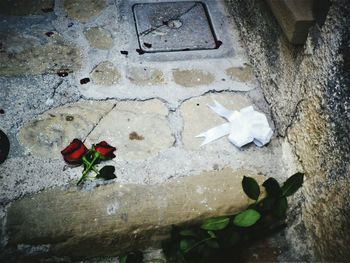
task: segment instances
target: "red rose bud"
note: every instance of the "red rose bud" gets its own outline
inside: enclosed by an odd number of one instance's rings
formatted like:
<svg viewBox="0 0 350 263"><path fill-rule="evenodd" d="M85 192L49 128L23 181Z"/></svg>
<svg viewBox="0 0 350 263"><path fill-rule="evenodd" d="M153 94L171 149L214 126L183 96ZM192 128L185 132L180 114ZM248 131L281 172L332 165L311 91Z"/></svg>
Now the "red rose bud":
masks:
<svg viewBox="0 0 350 263"><path fill-rule="evenodd" d="M104 159L113 159L115 156L113 152L117 149L116 148L110 145L105 141L101 141L101 142L95 145L94 146L96 152L99 153L101 158Z"/></svg>
<svg viewBox="0 0 350 263"><path fill-rule="evenodd" d="M62 156L63 154L63 159L69 164L81 164L82 162L82 158L88 151L88 150L82 142L78 139L74 139L65 149L61 151Z"/></svg>

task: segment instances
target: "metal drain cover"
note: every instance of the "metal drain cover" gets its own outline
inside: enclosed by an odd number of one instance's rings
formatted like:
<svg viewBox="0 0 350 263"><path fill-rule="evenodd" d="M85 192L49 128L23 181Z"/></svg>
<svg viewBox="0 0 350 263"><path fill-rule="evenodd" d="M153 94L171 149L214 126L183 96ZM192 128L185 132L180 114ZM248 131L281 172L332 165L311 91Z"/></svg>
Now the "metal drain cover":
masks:
<svg viewBox="0 0 350 263"><path fill-rule="evenodd" d="M213 49L218 48L217 40L205 5L201 2L193 1L187 1L185 2L169 2L147 3L141 3L133 5L133 10L140 48L143 52L160 52Z"/></svg>

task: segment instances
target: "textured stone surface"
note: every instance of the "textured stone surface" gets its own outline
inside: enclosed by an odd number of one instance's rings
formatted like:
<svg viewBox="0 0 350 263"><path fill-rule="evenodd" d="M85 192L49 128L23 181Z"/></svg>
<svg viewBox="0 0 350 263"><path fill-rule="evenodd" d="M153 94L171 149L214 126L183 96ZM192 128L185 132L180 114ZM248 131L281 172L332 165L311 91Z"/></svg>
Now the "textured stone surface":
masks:
<svg viewBox="0 0 350 263"><path fill-rule="evenodd" d="M244 96L237 94L223 93L218 94L210 94L196 98L191 99L183 103L180 109L180 113L183 119L184 125L182 136L183 143L185 148L189 149L198 150L200 145L203 141L203 138L196 138L195 136L212 128L226 122L225 120L211 110L207 105L214 105L214 100L218 101L221 104L226 108L234 110L238 110L244 107L251 105L251 101ZM228 140L224 137L219 140Z"/></svg>
<svg viewBox="0 0 350 263"><path fill-rule="evenodd" d="M101 120L99 124L87 138L87 142L94 142L103 140L107 140L110 144L115 145L118 149L118 158L127 160L142 159L146 159L157 154L161 151L166 149L172 146L175 140L170 129L167 118L168 110L164 104L158 100L154 99L149 101L141 102L118 102L113 110ZM135 132L138 137L144 139L134 140Z"/></svg>
<svg viewBox="0 0 350 263"><path fill-rule="evenodd" d="M10 139L10 145L11 143L9 159L10 158L16 157L24 155L23 149L20 147L16 137L19 129L25 123L29 121L36 116L48 110L53 107L57 107L63 104L71 103L79 100L80 96L76 86L69 81L70 77L62 78L56 75L46 74L48 75L33 75L17 77L0 77L1 88L0 107L6 112L0 116L0 129L6 132Z"/></svg>
<svg viewBox="0 0 350 263"><path fill-rule="evenodd" d="M131 82L132 83L139 86L150 85L159 85L164 83L164 79L162 70L150 68L130 67L132 68L129 68L127 73L127 77Z"/></svg>
<svg viewBox="0 0 350 263"><path fill-rule="evenodd" d="M84 139L105 114L111 110L114 104L109 102L80 102L78 103L64 106L48 111L27 123L22 127L18 135L18 139L23 146L30 152L37 155L48 157L58 158L60 155L60 151L66 146L75 138Z"/></svg>
<svg viewBox="0 0 350 263"><path fill-rule="evenodd" d="M180 85L186 87L194 87L198 86L211 84L215 79L214 75L208 72L206 72L202 70L193 69L189 70L185 70L175 69L173 72L173 77L175 82Z"/></svg>
<svg viewBox="0 0 350 263"><path fill-rule="evenodd" d="M109 49L111 48L113 44L113 40L110 33L106 30L102 28L98 27L91 27L84 31L84 34L89 43L92 48L105 49Z"/></svg>
<svg viewBox="0 0 350 263"><path fill-rule="evenodd" d="M63 0L63 6L68 16L69 17L73 19L85 22L89 20L100 13L105 7L106 3L105 4L105 0Z"/></svg>
<svg viewBox="0 0 350 263"><path fill-rule="evenodd" d="M0 3L0 14L3 15L17 16L36 15L43 15L51 9L53 10L54 4L54 0L1 0Z"/></svg>
<svg viewBox="0 0 350 263"><path fill-rule="evenodd" d="M240 81L245 82L253 80L254 78L252 70L252 67L248 65L247 65L243 67L231 67L226 69L225 71L226 75L230 77L231 79Z"/></svg>
<svg viewBox="0 0 350 263"><path fill-rule="evenodd" d="M102 85L110 86L118 83L121 77L121 76L118 70L113 64L112 62L108 61L104 61L99 64L94 68L90 74L90 77L95 84Z"/></svg>
<svg viewBox="0 0 350 263"><path fill-rule="evenodd" d="M225 169L221 171L205 172L200 175L174 180L164 184L144 186L140 185L126 185L114 184L100 187L90 192L82 192L72 188L67 191L58 190L52 190L18 201L11 206L8 214L7 225L10 245L25 244L46 244L50 243L49 252L60 256L64 255L84 257L98 256L117 255L127 250L156 243L168 237L172 225L197 222L209 217L236 213L245 208L250 202L241 188L241 181L244 176L253 176L262 182L263 178L248 170L234 171L230 169ZM91 244L98 249L91 249Z"/></svg>
<svg viewBox="0 0 350 263"><path fill-rule="evenodd" d="M0 41L1 55L9 55L1 63L0 67L13 70L10 77L0 75L0 108L5 109L5 114L0 114L0 128L9 135L11 146L9 158L0 166L0 261L5 262L2 249L8 241L6 234L7 209L16 200L58 185L63 196L61 200L67 210L52 210L52 214L63 217L57 225L68 230L71 224L70 217L84 216L84 223L76 228L77 234L60 236L59 232L52 232L53 244L28 243L6 248L15 255L28 252L28 258L12 258L14 262L40 262L35 253L45 253L52 244L54 251L65 251L77 257L100 252L104 255L104 248L118 252L113 248L150 241L148 232L135 233L129 228L124 232L131 235L119 242L115 230L122 226L118 220L108 221L115 225L105 231L99 226L104 224L104 218L95 222L88 207L75 207L76 202L66 197L81 175L82 167L67 168L59 152L75 137L83 139L91 133L86 143L87 147L101 140L106 140L117 147L116 158L97 166L112 165L116 168L116 179L106 182L102 180L87 180L79 190L79 194L85 193L83 204L91 198L96 213L106 210L93 200L98 199L105 191L95 191L107 184L112 188L124 184L138 184L130 187L130 202L120 201L121 207L128 206L142 222L143 214L148 215L163 207L154 201L150 210L137 209L142 200L147 198L147 184L161 197L163 182L196 175L206 170L220 171L224 167L231 167L235 172L239 169L250 169L244 175L265 174L283 180L287 174L282 163L281 140L275 138L267 147L259 148L252 145L239 150L224 139L204 147L199 151L186 148L182 142L183 119L180 113L180 105L191 98L221 91L250 91L239 95L245 96L266 113L269 111L256 82L231 80L225 73L225 69L245 65L248 61L234 25L229 22L223 1L204 0L210 10L215 29L223 44L216 52L203 51L171 53L145 54L141 56L135 51L137 40L132 15L132 1L95 1L96 6L108 4L108 8L100 12L101 8L91 11L92 1L71 1L57 0L54 11L44 16L18 17L5 17L0 24L0 31L6 31ZM195 88L186 88L175 83L172 74L174 69L196 69L205 75L209 71L215 78L214 82L210 80ZM110 32L113 38L113 47L107 50L92 47L83 32L90 28L102 28ZM103 61L111 61L122 76L117 84L107 85L116 81L114 73L109 74L109 63L102 63L108 71L90 72ZM39 204L50 210L58 199L48 193L48 199ZM75 262L77 258L57 258L47 255L46 261ZM202 74L190 74L185 81L195 86ZM85 223L93 223L92 229L96 235L85 236ZM194 206L181 210L181 205L172 215L175 221L177 213L190 212ZM178 199L182 206L193 195L182 192L184 196ZM223 203L218 205L218 211L231 204L229 199L223 199ZM83 99L102 100L98 102L80 102L76 104L66 105ZM227 181L211 174L217 184ZM91 81L83 86L79 80L89 77ZM128 79L132 68L137 69L132 79ZM38 220L47 222L46 214L42 214ZM225 194L216 192L209 197L214 198ZM29 229L40 234L36 226L31 225ZM67 47L66 53L59 52L61 46ZM220 118L211 112L213 119L220 122ZM184 185L176 192L188 191ZM168 190L169 199L177 196ZM154 228L149 223L139 227ZM232 179L235 188L241 184ZM235 193L224 197L235 199ZM79 248L78 240L82 240L83 246ZM95 40L101 38L96 32ZM45 51L45 46L50 46L50 50ZM141 242L132 242L135 237ZM105 234L113 237L104 239ZM161 211L171 211L166 207ZM208 216L217 211L211 210ZM119 52L128 51L128 55ZM133 198L134 193L140 197ZM114 206L108 211L113 212ZM122 220L128 219L123 215Z"/></svg>
<svg viewBox="0 0 350 263"><path fill-rule="evenodd" d="M23 34L6 32L0 32L1 45L0 50L0 75L16 75L33 74L56 73L61 70L68 72L73 72L81 68L81 53L78 47L66 41L54 31L51 37L45 36L46 30L42 29L35 33L41 34L41 36L31 36L27 34Z"/></svg>
<svg viewBox="0 0 350 263"><path fill-rule="evenodd" d="M81 169L64 169L64 164L61 159L56 160L47 158L41 158L37 156L28 156L24 157L17 157L8 159L1 167L0 186L0 208L4 207L15 200L20 198L26 195L36 193L44 189L56 186L66 186L71 182L76 182L76 181L80 175ZM0 245L4 241L2 236L0 241ZM0 260L1 258L1 251L0 253Z"/></svg>
<svg viewBox="0 0 350 263"><path fill-rule="evenodd" d="M350 103L349 90L350 85L349 66L350 22L348 14L350 10L349 2L344 0L333 1L327 16L316 26L310 29L305 45L297 47L289 44L285 37L281 37L282 32L264 2L231 1L231 11L236 19L254 66L268 102L271 106L278 131L290 141L306 173L307 179L299 197L295 201L295 215L290 217L291 225L288 231L288 239L294 247L294 254L299 256L298 260L307 261L345 262L349 260L350 229L349 219L350 204L349 200L350 162L350 120L349 107Z"/></svg>

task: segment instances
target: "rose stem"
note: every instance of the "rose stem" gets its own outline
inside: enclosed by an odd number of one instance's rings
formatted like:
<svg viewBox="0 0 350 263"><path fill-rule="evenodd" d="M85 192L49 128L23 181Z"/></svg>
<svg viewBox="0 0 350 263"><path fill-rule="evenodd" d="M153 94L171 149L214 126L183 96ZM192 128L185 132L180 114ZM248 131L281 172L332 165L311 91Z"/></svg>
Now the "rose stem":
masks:
<svg viewBox="0 0 350 263"><path fill-rule="evenodd" d="M90 163L84 155L82 158L82 160L84 163L85 164L88 166L90 165ZM97 175L101 174L99 172L99 170L97 170L95 166L92 166L91 168ZM87 168L87 166L84 171L83 172L88 169Z"/></svg>
<svg viewBox="0 0 350 263"><path fill-rule="evenodd" d="M85 178L85 177L92 167L94 162L101 156L97 153L95 153L93 160L91 162L83 172L81 177L77 183L78 186Z"/></svg>

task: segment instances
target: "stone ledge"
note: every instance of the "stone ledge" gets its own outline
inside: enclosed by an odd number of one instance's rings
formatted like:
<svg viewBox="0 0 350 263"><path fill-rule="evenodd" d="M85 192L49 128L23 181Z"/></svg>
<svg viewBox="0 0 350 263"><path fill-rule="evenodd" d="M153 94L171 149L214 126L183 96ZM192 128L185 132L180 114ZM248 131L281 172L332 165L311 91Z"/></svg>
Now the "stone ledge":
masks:
<svg viewBox="0 0 350 263"><path fill-rule="evenodd" d="M281 27L289 41L294 44L304 44L306 40L310 27L314 24L315 20L312 10L313 6L313 0L305 0L301 1L291 0L266 0Z"/></svg>
<svg viewBox="0 0 350 263"><path fill-rule="evenodd" d="M252 176L262 183L263 177L255 172L247 170L232 171L231 169L225 169L220 171L204 172L200 175L175 180L159 185L127 185L113 184L99 187L90 192L83 192L73 188L66 191L55 189L40 193L32 197L19 200L12 204L8 211L7 224L8 246L29 245L35 246L49 244L48 255L69 256L75 258L81 258L101 256L114 256L133 248L140 248L156 244L168 237L172 225L182 225L197 222L206 218L236 213L247 207L250 202L242 190L241 183L243 176Z"/></svg>

